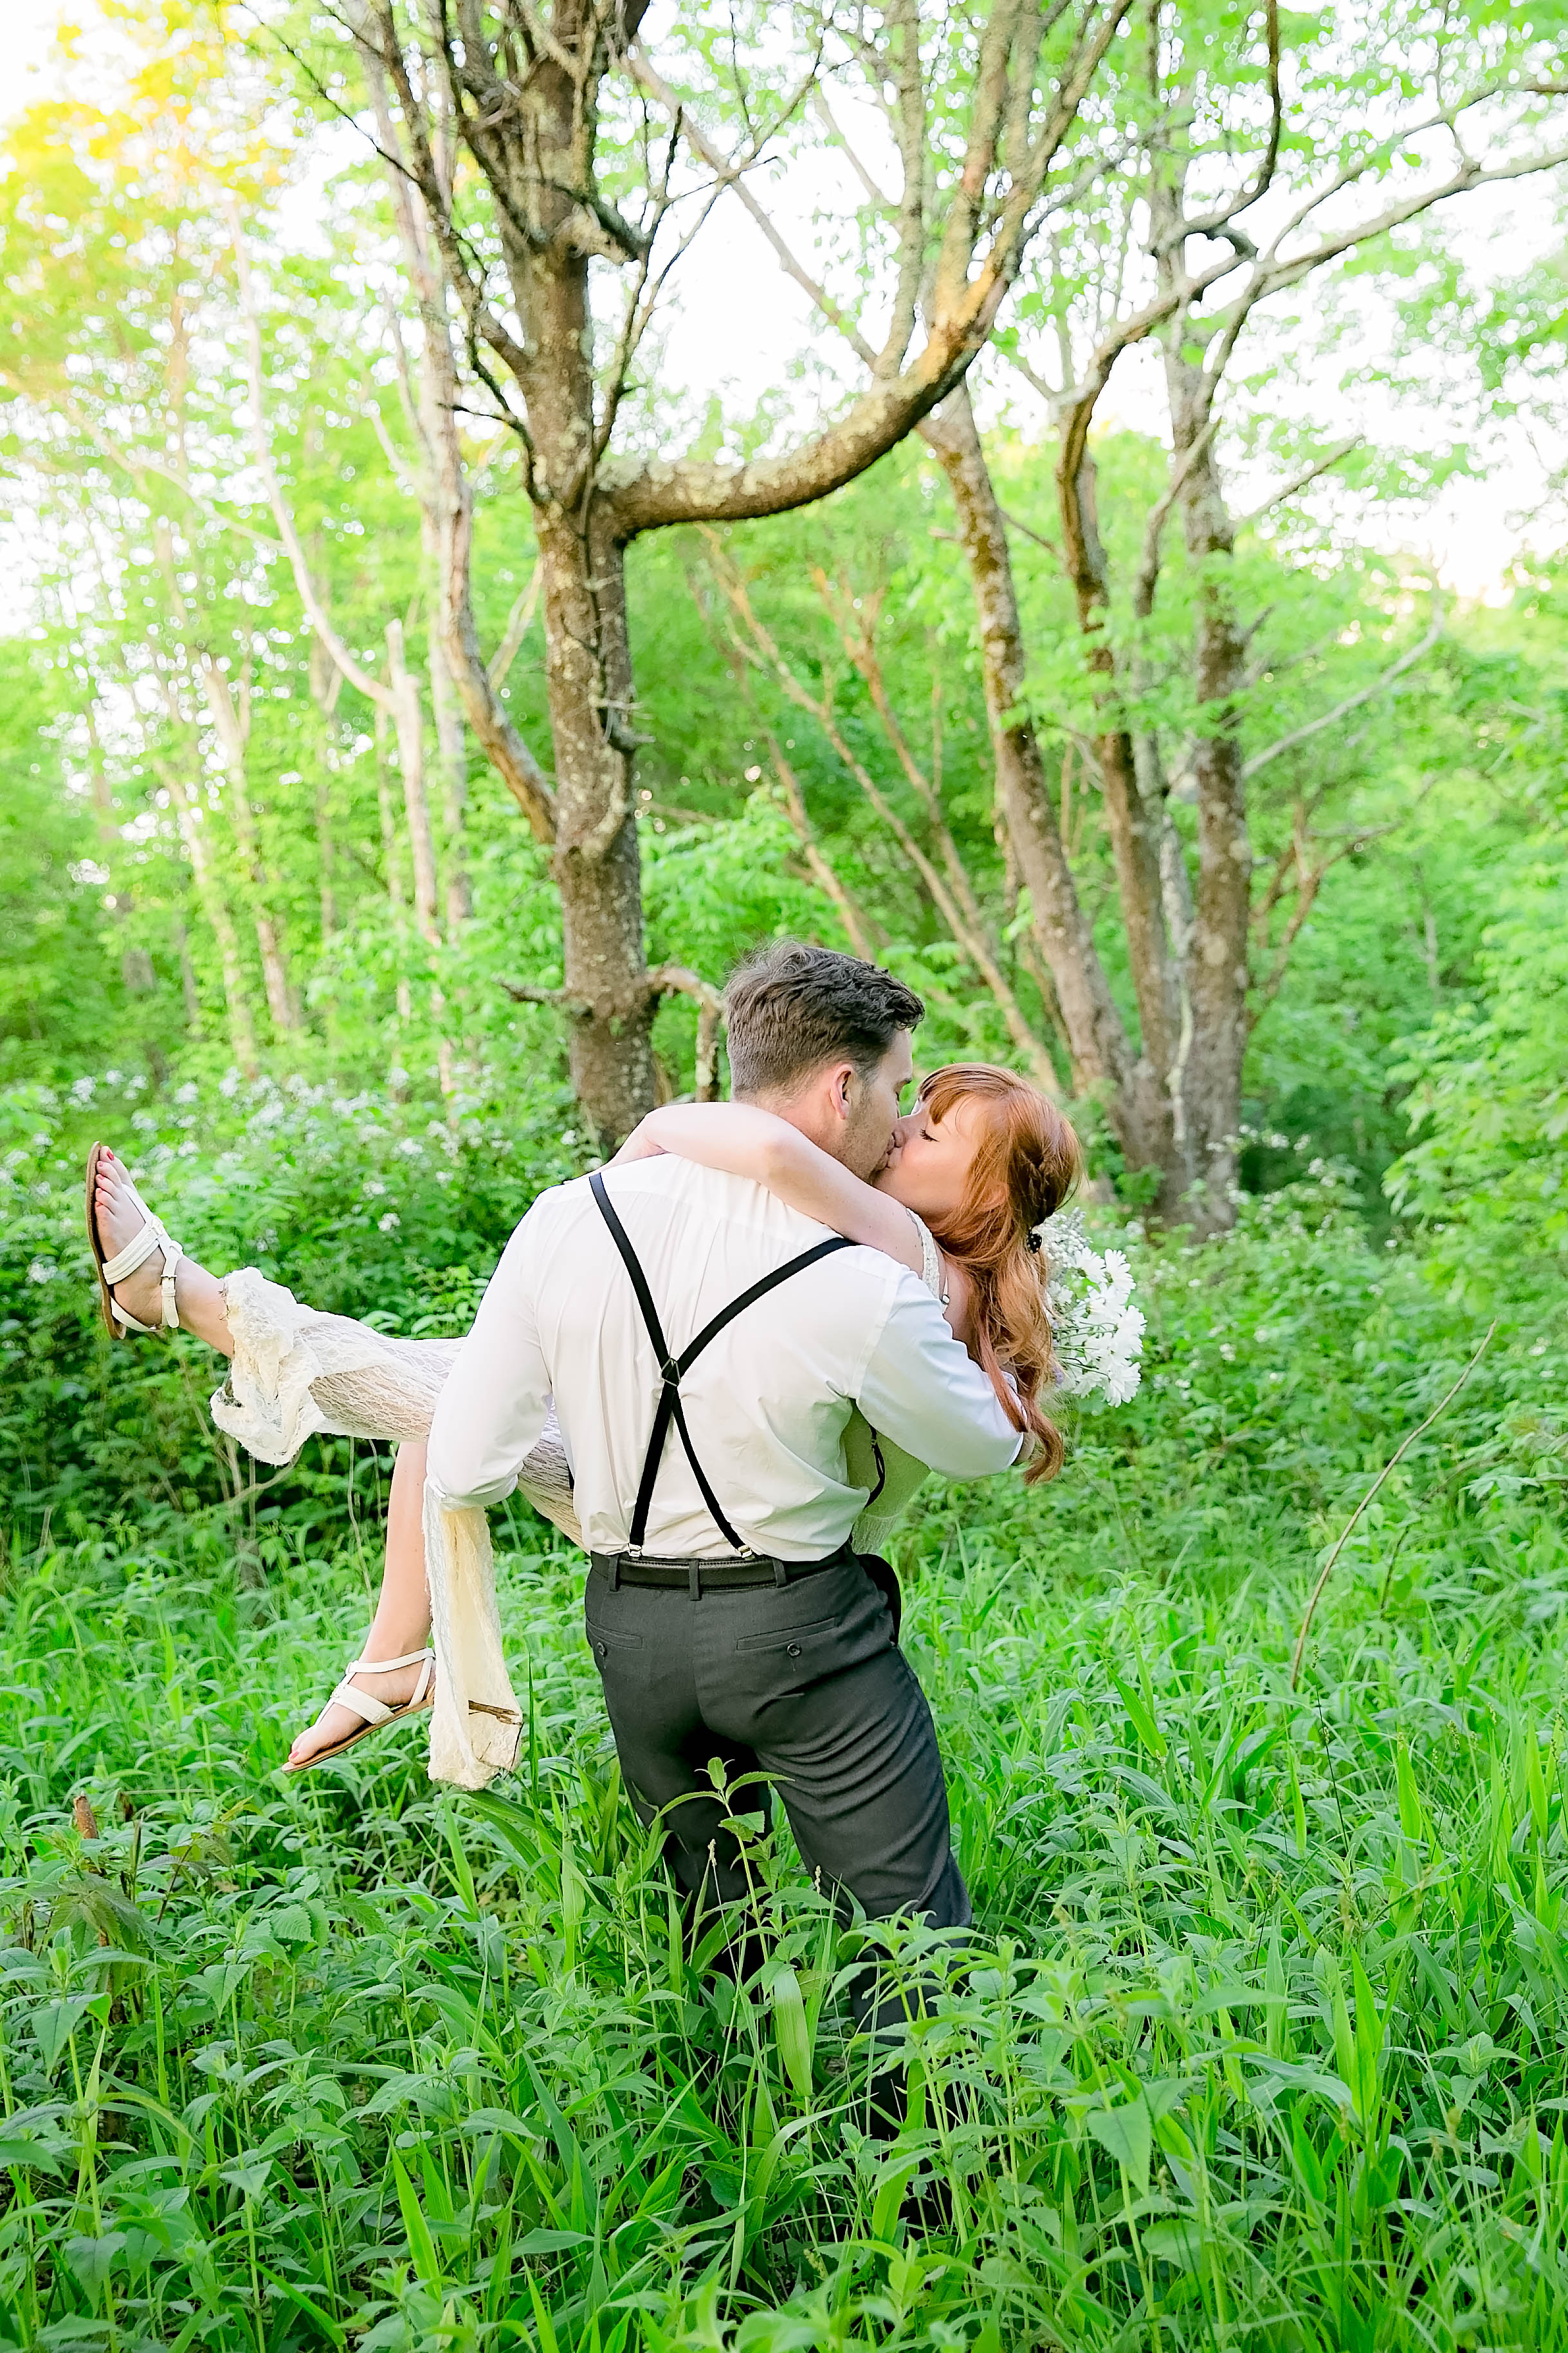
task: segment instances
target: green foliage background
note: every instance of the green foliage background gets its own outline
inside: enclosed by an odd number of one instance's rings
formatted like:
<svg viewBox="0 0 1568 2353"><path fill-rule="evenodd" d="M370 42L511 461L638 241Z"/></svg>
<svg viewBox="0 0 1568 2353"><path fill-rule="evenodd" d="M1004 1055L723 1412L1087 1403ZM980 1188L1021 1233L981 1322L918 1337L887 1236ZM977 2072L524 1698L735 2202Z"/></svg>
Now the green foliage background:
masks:
<svg viewBox="0 0 1568 2353"><path fill-rule="evenodd" d="M1259 985L1235 1232L1203 1245L1137 1223L1141 1178L1079 1105L1104 1199L1092 1214L1131 1254L1150 1322L1139 1398L1117 1414L1085 1414L1049 1490L931 1484L900 1540L907 1642L943 1741L978 1935L963 1962L830 1915L742 1790L769 1957L748 1983L687 1947L657 1858L625 1804L578 1615L582 1567L521 1506L496 1516L503 1616L529 1739L521 1769L484 1797L432 1789L416 1735L369 1743L300 1781L277 1771L355 1649L378 1574L388 1456L318 1440L285 1472L239 1461L212 1430L216 1366L195 1345L112 1346L99 1328L79 1198L89 1143L121 1150L184 1245L218 1270L253 1262L319 1304L412 1334L461 1330L516 1218L540 1188L588 1165L554 1016L504 989L561 979L556 900L544 859L469 747L465 849L475 909L432 948L410 922L408 845L374 712L351 686L333 699L248 470L215 183L245 199L265 285L262 332L274 443L336 624L372 667L388 617L424 660L429 609L382 301L362 261L384 248L384 199L368 170L328 174L315 247L294 250L270 212L300 121L282 110L264 140L242 103L161 164L213 87L212 25L176 9L115 19L147 37L134 101L90 137L68 109L29 116L0 177L8 358L0 468L45 530L29 626L0 643L0 2348L797 2353L797 2348L1269 2348L1269 2353L1568 2348L1568 608L1560 563L1525 565L1510 596L1451 612L1430 651L1381 691L1391 666L1427 637L1435 593L1424 571L1369 543L1357 501L1409 500L1483 459L1484 424L1549 397L1563 343L1557 262L1485 292L1424 235L1386 241L1357 265L1398 285L1405 343L1383 373L1414 397L1448 401L1441 448L1362 449L1345 500L1287 502L1242 535L1237 607L1268 617L1238 719L1248 759L1342 705L1344 716L1260 766L1249 789L1259 874L1289 878L1301 812L1344 854L1328 871L1271 992L1287 889L1255 942ZM771 728L884 958L924 993L926 1062L1010 1056L1010 1039L894 846L823 736L763 679L737 680L704 543L679 533L634 549L639 819L651 956L719 979L757 943L785 933L843 944L766 753ZM810 512L732 541L759 613L898 807L919 821L859 680L845 663L812 572L879 602L889 691L968 869L1015 955L1025 926L994 830L973 605L938 475L913 446ZM1110 977L1132 1018L1109 843L1075 747L1096 720L1081 639L1049 539L1049 442L989 428L1033 657L1027 698L1056 771L1067 837ZM170 800L172 761L194 786L247 985L263 1007L257 916L271 910L302 1018L233 1069L216 944ZM247 856L202 724L151 695L171 638L174 584L232 685L247 680L258 860ZM876 1951L917 1992L908 2116L895 2141L865 2132L864 2053L845 2023L843 1979ZM1136 652L1142 723L1180 744L1194 718L1189 642L1199 581L1170 552L1147 628L1114 605L1118 649ZM468 450L478 479L478 622L499 642L535 559L513 452ZM1101 527L1115 576L1133 569L1164 454L1132 432L1098 439ZM1406 18L1356 16L1296 142L1344 128ZM1286 470L1313 453L1268 406L1268 380L1232 445ZM523 635L506 692L531 741L544 740L542 635ZM672 999L658 1053L672 1092L689 1086L695 1018ZM1511 36L1490 0L1449 20L1484 47ZM1355 272L1334 325L1357 383ZM190 433L198 476L173 479L169 417ZM1020 955L1011 976L1043 1035L1047 1014ZM1235 12L1212 19L1213 58L1234 53ZM1331 1561L1298 1676L1297 1630Z"/></svg>

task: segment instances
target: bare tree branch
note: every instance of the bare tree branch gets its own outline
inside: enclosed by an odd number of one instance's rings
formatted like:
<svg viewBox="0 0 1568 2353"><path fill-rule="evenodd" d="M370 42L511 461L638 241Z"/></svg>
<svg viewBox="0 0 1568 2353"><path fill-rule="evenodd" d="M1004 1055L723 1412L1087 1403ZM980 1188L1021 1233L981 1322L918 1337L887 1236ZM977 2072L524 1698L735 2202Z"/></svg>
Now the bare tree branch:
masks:
<svg viewBox="0 0 1568 2353"><path fill-rule="evenodd" d="M699 1010L695 1063L695 1100L704 1103L712 1099L716 1075L718 1035L723 1017L724 1004L722 993L689 968L673 964L650 968L647 976L650 991L656 995L684 994L694 997Z"/></svg>
<svg viewBox="0 0 1568 2353"><path fill-rule="evenodd" d="M523 588L514 601L500 644L486 669L490 688L499 694L533 618L541 584L541 567L537 561Z"/></svg>
<svg viewBox="0 0 1568 2353"><path fill-rule="evenodd" d="M1242 776L1248 780L1269 764L1388 690L1397 679L1430 652L1446 633L1446 616L1436 588L1433 596L1437 607L1436 616L1426 635L1369 685L1348 697L1325 712L1258 752L1244 763Z"/></svg>
<svg viewBox="0 0 1568 2353"><path fill-rule="evenodd" d="M718 580L751 639L750 656L766 669L791 700L817 721L834 751L898 843L937 909L949 932L992 994L1014 1042L1040 1084L1056 1097L1060 1091L1049 1053L1030 1028L982 926L971 922L964 903L861 762L850 751L838 726L829 699L815 697L789 664L753 608L742 581L728 560L715 532L704 530Z"/></svg>
<svg viewBox="0 0 1568 2353"><path fill-rule="evenodd" d="M255 456L302 605L322 647L351 685L375 706L392 712L392 689L363 668L347 647L334 625L314 578L276 470L266 409L260 326L237 202L230 196L225 203L235 259L239 301L246 329L247 378L251 404Z"/></svg>
<svg viewBox="0 0 1568 2353"><path fill-rule="evenodd" d="M739 640L733 622L721 628L696 578L689 570L688 579L693 600L711 638L750 710L752 723L766 744L791 825L798 839L808 872L836 909L855 953L869 963L877 960L878 945L871 923L820 847L796 773L776 734L760 711L753 690L748 655Z"/></svg>
<svg viewBox="0 0 1568 2353"><path fill-rule="evenodd" d="M1331 470L1364 442L1364 435L1357 433L1347 437L1331 449L1277 486L1258 505L1234 520L1234 528L1238 532L1253 524L1272 508L1290 498Z"/></svg>
<svg viewBox="0 0 1568 2353"><path fill-rule="evenodd" d="M1163 527L1175 502L1194 467L1205 455L1217 428L1218 418L1211 418L1195 440L1180 452L1174 452L1165 491L1150 512L1146 522L1140 562L1132 587L1132 608L1139 619L1148 619L1152 614L1156 595Z"/></svg>
<svg viewBox="0 0 1568 2353"><path fill-rule="evenodd" d="M1011 169L1009 184L979 268L970 276L979 230L981 197L1008 102L1007 68L1024 0L1007 0L988 21L968 160L934 272L925 346L895 379L873 383L841 418L802 449L782 458L755 459L736 467L689 461L638 472L613 488L613 502L625 535L672 523L749 520L809 502L856 478L930 412L983 348L1016 270L1045 181L1106 50L1133 3L1113 0L1089 7L1069 66L1037 140ZM813 279L806 286L811 297L853 342L858 332ZM769 224L770 243L799 283L799 266ZM1035 52L1030 48L1014 61L1017 74L1033 74ZM861 337L857 353L875 370L878 361ZM656 75L650 86L674 102Z"/></svg>
<svg viewBox="0 0 1568 2353"><path fill-rule="evenodd" d="M1256 204L1271 185L1279 161L1283 112L1280 74L1280 44L1278 0L1266 0L1266 21L1270 111L1265 153L1253 178L1238 195L1204 216L1183 218L1173 234L1182 240L1191 237L1226 237L1238 255L1253 256L1257 248L1250 238L1233 229L1235 218Z"/></svg>

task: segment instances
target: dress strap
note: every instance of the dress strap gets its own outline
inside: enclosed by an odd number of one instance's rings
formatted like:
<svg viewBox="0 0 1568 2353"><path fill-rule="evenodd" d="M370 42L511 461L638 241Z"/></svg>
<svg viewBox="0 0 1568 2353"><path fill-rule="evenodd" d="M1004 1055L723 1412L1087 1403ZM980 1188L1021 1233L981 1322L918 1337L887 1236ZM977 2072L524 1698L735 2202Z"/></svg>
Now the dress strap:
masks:
<svg viewBox="0 0 1568 2353"><path fill-rule="evenodd" d="M920 1216L906 1205L906 1210L919 1236L922 1253L921 1281L944 1309L949 1303L950 1286L945 1261L933 1235Z"/></svg>

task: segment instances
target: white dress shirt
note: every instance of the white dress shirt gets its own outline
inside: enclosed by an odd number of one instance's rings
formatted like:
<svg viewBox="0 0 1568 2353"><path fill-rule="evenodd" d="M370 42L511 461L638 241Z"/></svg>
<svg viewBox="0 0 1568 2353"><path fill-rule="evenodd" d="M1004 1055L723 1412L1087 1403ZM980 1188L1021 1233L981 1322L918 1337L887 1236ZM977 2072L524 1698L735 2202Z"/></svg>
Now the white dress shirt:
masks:
<svg viewBox="0 0 1568 2353"><path fill-rule="evenodd" d="M874 1428L931 1468L961 1478L992 1473L1013 1462L1021 1445L988 1380L952 1335L938 1304L918 1277L879 1250L856 1246L819 1261L742 1313L703 1352L680 1384L696 1454L730 1522L752 1550L791 1561L824 1558L844 1543L868 1492L847 1480L843 1435L856 1403ZM660 1388L659 1369L626 1271L584 1178L543 1193L513 1233L440 1396L428 1442L431 1496L446 1509L496 1503L509 1493L554 1400L586 1547L599 1553L625 1549ZM664 1155L609 1169L605 1187L642 1265L669 1345L678 1354L707 1323L759 1278L826 1239L827 1231L752 1181ZM644 1548L655 1556L731 1557L672 1429L654 1489Z"/></svg>

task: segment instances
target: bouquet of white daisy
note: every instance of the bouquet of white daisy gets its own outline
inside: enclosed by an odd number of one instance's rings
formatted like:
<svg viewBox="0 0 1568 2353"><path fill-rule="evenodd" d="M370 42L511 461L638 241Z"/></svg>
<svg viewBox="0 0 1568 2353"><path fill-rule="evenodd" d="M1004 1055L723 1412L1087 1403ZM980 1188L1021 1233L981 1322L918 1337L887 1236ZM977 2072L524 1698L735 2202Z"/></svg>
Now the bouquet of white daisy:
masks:
<svg viewBox="0 0 1568 2353"><path fill-rule="evenodd" d="M1117 1250L1097 1250L1088 1240L1080 1212L1066 1209L1035 1229L1047 1270L1047 1300L1058 1362L1058 1392L1084 1399L1100 1395L1108 1406L1126 1403L1136 1394L1141 1379L1140 1360L1146 1318L1132 1302L1133 1280L1127 1255Z"/></svg>

